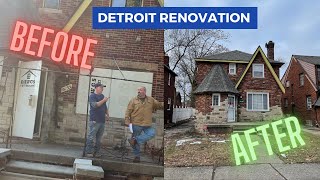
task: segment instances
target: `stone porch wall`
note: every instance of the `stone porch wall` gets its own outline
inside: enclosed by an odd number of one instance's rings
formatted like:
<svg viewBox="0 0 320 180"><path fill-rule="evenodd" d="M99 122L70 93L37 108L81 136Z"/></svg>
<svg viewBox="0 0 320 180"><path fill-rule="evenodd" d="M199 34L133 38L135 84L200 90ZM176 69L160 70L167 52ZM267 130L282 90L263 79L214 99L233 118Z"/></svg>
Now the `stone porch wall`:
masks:
<svg viewBox="0 0 320 180"><path fill-rule="evenodd" d="M0 82L0 130L7 130L10 126L10 122L12 118L13 107L14 101L14 90L13 92L14 86L15 70L12 68L3 68L3 70ZM0 134L1 137L3 135L1 134Z"/></svg>
<svg viewBox="0 0 320 180"><path fill-rule="evenodd" d="M196 113L196 117L195 128L197 131L202 133L204 130L205 125L210 124L220 124L227 123L228 113L228 96L222 95L221 97L220 106L214 106L212 110L213 111L208 114L204 115L202 112L198 113Z"/></svg>
<svg viewBox="0 0 320 180"><path fill-rule="evenodd" d="M56 127L55 123L50 123L49 134L49 141L61 144L84 145L85 138L86 122L86 115L82 115L76 114L76 107L72 104L68 103L64 103L59 105L58 109L58 113L61 119L59 119ZM102 138L102 145L113 148L114 146L121 145L121 141L132 136L128 129L124 125L124 119L115 118L111 118L109 122L106 123L106 128L104 134ZM153 126L156 130L156 137L149 141L148 144L152 146L153 144L156 148L160 149L163 143L164 125L164 118L163 111L158 111L154 113L153 122ZM129 146L128 142L126 141L127 146ZM89 123L88 124L88 131L89 129ZM89 121L89 116L87 120Z"/></svg>
<svg viewBox="0 0 320 180"><path fill-rule="evenodd" d="M238 109L238 121L241 122L246 122L261 121L274 120L283 117L282 109L281 106L272 106L271 108L270 106L270 111L261 112L253 111L247 111L246 108L242 107Z"/></svg>

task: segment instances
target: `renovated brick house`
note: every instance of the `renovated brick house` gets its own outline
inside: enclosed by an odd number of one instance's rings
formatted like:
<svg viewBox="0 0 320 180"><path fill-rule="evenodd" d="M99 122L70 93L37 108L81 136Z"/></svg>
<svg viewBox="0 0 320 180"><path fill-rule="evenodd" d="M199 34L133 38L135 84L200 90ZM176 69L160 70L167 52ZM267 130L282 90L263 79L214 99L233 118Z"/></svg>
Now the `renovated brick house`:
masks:
<svg viewBox="0 0 320 180"><path fill-rule="evenodd" d="M258 121L269 120L277 117L282 116L281 103L281 97L285 90L279 79L279 68L285 63L279 62L274 60L274 43L271 41L266 44L268 56L265 55L260 45L253 54L242 52L236 50L196 59L197 72L196 77L197 88L194 92L195 96L195 105L197 110L203 118L198 118L201 124L210 124L234 122L253 121Z"/></svg>
<svg viewBox="0 0 320 180"><path fill-rule="evenodd" d="M2 13L8 15L1 17L0 28L0 49L1 77L0 92L2 96L0 106L0 129L8 129L13 124L13 136L27 138L43 142L52 142L66 144L83 145L85 140L87 113L87 100L89 93L94 90L91 85L97 82L101 82L106 85L104 94L111 97L108 105L110 112L111 120L106 127L106 131L102 141L110 147L118 144L127 136L124 125L124 113L129 100L137 94L137 87L142 85L147 87L147 93L162 103L164 98L164 71L163 64L164 52L163 48L164 40L164 30L92 30L92 6L151 6L158 7L163 6L163 1L153 0L128 0L124 1L112 0L26 0L22 1L14 0L1 1ZM91 77L89 71L63 63L58 64L46 57L40 58L35 58L11 52L8 48L11 32L17 19L61 31L97 40L98 44L93 47L94 57L88 61L92 64ZM156 137L150 142L158 148L162 147L163 135L163 111L157 111L153 120L157 130ZM20 82L31 79L37 83L27 90ZM26 74L29 69L32 73ZM120 68L122 72L117 69Z"/></svg>
<svg viewBox="0 0 320 180"><path fill-rule="evenodd" d="M177 75L174 71L170 69L169 62L169 57L167 56L165 56L164 67L164 91L166 92L164 96L164 112L165 124L172 123L172 116L173 112L174 104L176 97L175 78Z"/></svg>
<svg viewBox="0 0 320 180"><path fill-rule="evenodd" d="M319 126L320 118L320 101L318 92L319 88L320 72L320 56L310 56L296 55L292 55L290 63L282 79L282 84L286 87L286 92L283 96L282 101L282 106L284 114L289 114L297 116L301 123L317 126Z"/></svg>

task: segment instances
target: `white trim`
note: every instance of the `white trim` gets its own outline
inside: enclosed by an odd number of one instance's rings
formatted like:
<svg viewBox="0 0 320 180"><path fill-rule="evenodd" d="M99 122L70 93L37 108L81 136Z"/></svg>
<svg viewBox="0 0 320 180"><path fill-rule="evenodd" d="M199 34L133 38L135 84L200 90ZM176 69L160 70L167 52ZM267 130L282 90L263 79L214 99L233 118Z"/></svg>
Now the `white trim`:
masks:
<svg viewBox="0 0 320 180"><path fill-rule="evenodd" d="M236 63L229 63L229 73L231 75L236 75L237 74L237 70ZM234 69L234 73L231 73L230 70L233 69ZM232 69L231 66L231 65L234 65Z"/></svg>
<svg viewBox="0 0 320 180"><path fill-rule="evenodd" d="M172 85L171 84L171 74L169 72L168 81L168 86Z"/></svg>
<svg viewBox="0 0 320 180"><path fill-rule="evenodd" d="M306 98L306 109L308 110L312 110L312 99L311 95L307 95ZM310 109L308 106L308 98L311 98L309 99L310 101Z"/></svg>
<svg viewBox="0 0 320 180"><path fill-rule="evenodd" d="M237 118L236 114L237 110L236 112L237 107L236 100L236 96L234 95L230 95L229 93L228 98L228 109L227 113L229 113L229 97L233 97L234 101L234 109L233 107L234 114L233 112L234 116L234 121L229 121L229 114L228 117L228 122L236 122L237 121L236 116Z"/></svg>
<svg viewBox="0 0 320 180"><path fill-rule="evenodd" d="M47 0L43 0L43 3L42 8L45 9L59 10L61 10L61 0L57 0L58 2L58 8L50 8L45 6L45 1Z"/></svg>
<svg viewBox="0 0 320 180"><path fill-rule="evenodd" d="M265 64L257 63L253 63L252 66L252 77L255 78L265 78L264 65ZM262 64L262 77L255 77L254 74L254 67L257 66L261 66Z"/></svg>
<svg viewBox="0 0 320 180"><path fill-rule="evenodd" d="M305 85L305 80L304 82L305 74L306 73L300 73L299 76L299 87L301 87ZM301 78L301 74L303 76L302 79ZM303 83L301 83L301 80L302 80Z"/></svg>
<svg viewBox="0 0 320 180"><path fill-rule="evenodd" d="M270 111L270 102L269 93L267 92L247 92L246 95L246 110L252 112L263 112ZM248 108L248 103L249 105L248 99L248 95L251 94L267 94L267 109L253 110L254 109L250 110ZM253 106L252 107L253 109Z"/></svg>
<svg viewBox="0 0 320 180"><path fill-rule="evenodd" d="M212 96L212 106L220 106L221 97L220 93L213 93ZM218 96L218 105L213 105L213 103L214 97L213 99L214 96Z"/></svg>
<svg viewBox="0 0 320 180"><path fill-rule="evenodd" d="M172 103L171 98L168 98L168 104L167 102L168 106L167 110L171 110L171 101Z"/></svg>

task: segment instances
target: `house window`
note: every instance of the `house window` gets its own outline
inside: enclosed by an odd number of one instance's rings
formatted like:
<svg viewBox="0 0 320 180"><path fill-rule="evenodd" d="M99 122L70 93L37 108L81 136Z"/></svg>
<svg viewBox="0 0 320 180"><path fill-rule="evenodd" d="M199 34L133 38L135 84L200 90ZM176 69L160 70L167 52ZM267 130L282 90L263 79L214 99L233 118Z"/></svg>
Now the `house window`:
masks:
<svg viewBox="0 0 320 180"><path fill-rule="evenodd" d="M300 86L304 86L304 74L302 72L300 75L299 73L299 78Z"/></svg>
<svg viewBox="0 0 320 180"><path fill-rule="evenodd" d="M269 111L269 93L250 92L249 92L247 94L247 110L250 111Z"/></svg>
<svg viewBox="0 0 320 180"><path fill-rule="evenodd" d="M290 81L286 81L286 87L289 88L290 86Z"/></svg>
<svg viewBox="0 0 320 180"><path fill-rule="evenodd" d="M212 106L220 106L220 94L213 94L212 97Z"/></svg>
<svg viewBox="0 0 320 180"><path fill-rule="evenodd" d="M286 97L284 100L284 107L287 108L288 106L288 99Z"/></svg>
<svg viewBox="0 0 320 180"><path fill-rule="evenodd" d="M168 98L168 109L166 110L171 110L171 98Z"/></svg>
<svg viewBox="0 0 320 180"><path fill-rule="evenodd" d="M114 7L141 7L142 5L142 0L112 0L112 2L111 6Z"/></svg>
<svg viewBox="0 0 320 180"><path fill-rule="evenodd" d="M234 63L230 63L229 66L229 74L234 75L236 74L236 64Z"/></svg>
<svg viewBox="0 0 320 180"><path fill-rule="evenodd" d="M60 0L44 0L43 3L43 7L46 8L55 9L59 9L60 5Z"/></svg>
<svg viewBox="0 0 320 180"><path fill-rule="evenodd" d="M253 77L256 78L264 78L264 64L253 64Z"/></svg>
<svg viewBox="0 0 320 180"><path fill-rule="evenodd" d="M170 86L171 82L171 74L169 72L168 82L168 86Z"/></svg>
<svg viewBox="0 0 320 180"><path fill-rule="evenodd" d="M312 103L311 96L307 96L306 98L306 102L307 110L311 110L312 108Z"/></svg>

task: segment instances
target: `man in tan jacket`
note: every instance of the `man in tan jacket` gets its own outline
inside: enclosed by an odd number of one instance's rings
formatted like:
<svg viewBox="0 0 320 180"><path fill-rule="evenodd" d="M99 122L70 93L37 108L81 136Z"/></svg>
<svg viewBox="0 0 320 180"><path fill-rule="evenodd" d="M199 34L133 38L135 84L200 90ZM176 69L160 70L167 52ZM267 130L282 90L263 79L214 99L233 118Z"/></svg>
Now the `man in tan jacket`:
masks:
<svg viewBox="0 0 320 180"><path fill-rule="evenodd" d="M138 95L131 100L128 105L126 112L125 119L125 123L127 127L131 122L133 131L132 138L128 140L134 151L135 158L133 162L140 162L140 146L151 139L155 136L155 130L152 126L152 113L159 109L163 109L163 102L161 103L156 100L152 97L146 96L146 88L141 86L138 90Z"/></svg>

